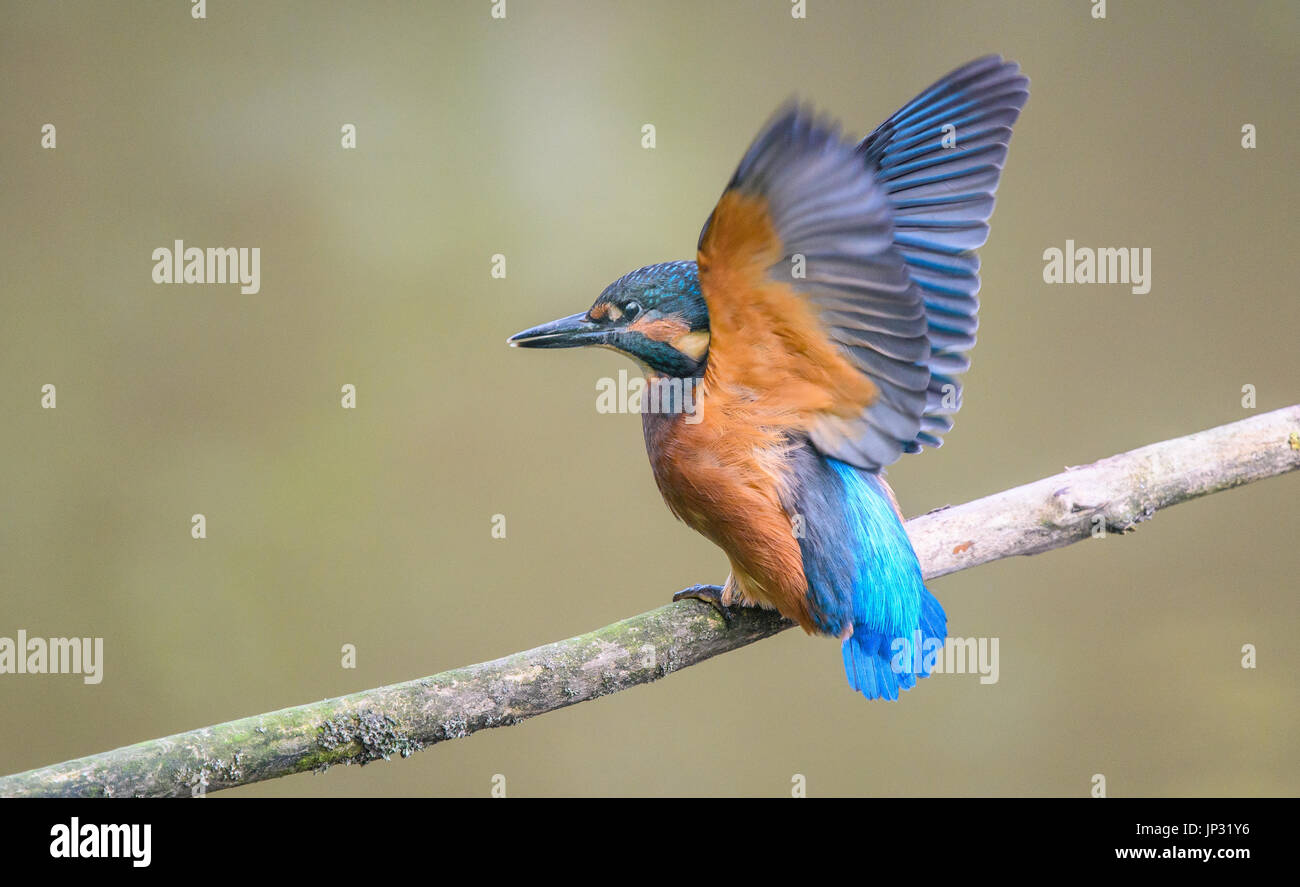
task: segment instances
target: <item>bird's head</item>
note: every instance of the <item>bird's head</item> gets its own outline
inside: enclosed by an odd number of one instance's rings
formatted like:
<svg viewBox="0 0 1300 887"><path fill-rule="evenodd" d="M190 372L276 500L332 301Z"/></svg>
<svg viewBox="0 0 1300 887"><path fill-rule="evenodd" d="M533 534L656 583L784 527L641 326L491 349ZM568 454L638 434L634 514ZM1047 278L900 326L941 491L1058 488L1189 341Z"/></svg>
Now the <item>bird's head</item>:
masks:
<svg viewBox="0 0 1300 887"><path fill-rule="evenodd" d="M612 348L631 357L653 372L668 376L689 378L703 374L709 343L708 311L700 289L695 261L653 265L633 271L608 286L588 310L517 333L507 341L513 346L535 348L563 348L595 345Z"/></svg>

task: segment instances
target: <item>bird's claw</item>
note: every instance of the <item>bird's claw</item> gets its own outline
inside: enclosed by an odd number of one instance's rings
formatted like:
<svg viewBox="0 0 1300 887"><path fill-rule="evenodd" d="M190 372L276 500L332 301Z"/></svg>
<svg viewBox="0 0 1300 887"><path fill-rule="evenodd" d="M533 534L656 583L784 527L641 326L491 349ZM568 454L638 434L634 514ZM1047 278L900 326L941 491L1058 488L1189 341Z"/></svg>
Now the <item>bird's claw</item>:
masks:
<svg viewBox="0 0 1300 887"><path fill-rule="evenodd" d="M687 598L692 598L706 603L713 607L722 617L726 625L730 627L734 619L734 615L729 607L722 602L723 588L717 585L706 585L693 585L674 594L672 600L677 602Z"/></svg>

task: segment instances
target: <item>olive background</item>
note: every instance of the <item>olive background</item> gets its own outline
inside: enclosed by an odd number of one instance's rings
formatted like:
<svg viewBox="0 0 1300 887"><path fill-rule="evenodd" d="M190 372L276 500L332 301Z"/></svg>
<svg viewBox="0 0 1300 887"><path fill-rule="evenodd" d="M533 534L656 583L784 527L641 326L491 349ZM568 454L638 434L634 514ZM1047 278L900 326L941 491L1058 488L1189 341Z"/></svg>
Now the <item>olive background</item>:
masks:
<svg viewBox="0 0 1300 887"><path fill-rule="evenodd" d="M789 2L522 2L495 21L489 3L208 3L204 22L174 3L4 3L0 10L0 275L0 635L103 636L105 681L88 687L76 676L0 676L0 773L14 772L226 720L439 672L584 632L664 603L677 588L726 576L724 556L666 512L647 468L638 416L596 412L596 380L635 367L611 351L525 352L505 347L511 332L587 307L607 283L637 266L692 256L699 228L753 135L787 96L808 98L860 137L946 71L990 51L1018 60L1032 79L1031 98L1015 133L983 262L982 321L963 410L944 448L899 461L888 475L908 515L969 500L1122 451L1300 401L1296 234L1300 18L1290 2L1113 2L1099 22L1087 2L808 3L807 20L792 19ZM1300 793L1296 474L1163 511L1136 532L934 580L954 636L1000 638L1000 682L935 676L896 703L866 702L847 688L836 643L790 632L629 691L384 763L295 776L216 795L486 795L500 773L510 795L785 795L801 773L811 795L1087 795L1098 772L1112 796ZM260 246L262 290L153 284L151 251L178 238L193 246ZM1077 245L1152 248L1152 290L1043 283L1043 250ZM40 149L40 125L57 125L57 150ZM342 124L358 126L358 149L340 149ZM57 410L39 408L44 383L57 384ZM340 408L342 384L357 385L358 409ZM209 537L191 539L190 515L202 512ZM1258 149L1240 147L1244 123L1258 127ZM357 645L358 667L340 667L342 644ZM1240 667L1245 643L1258 646L1258 669ZM507 278L489 276L494 253L507 256ZM656 125L657 147L641 148L642 124ZM507 538L492 538L492 515L506 515ZM1257 410L1242 408L1245 384L1257 388Z"/></svg>

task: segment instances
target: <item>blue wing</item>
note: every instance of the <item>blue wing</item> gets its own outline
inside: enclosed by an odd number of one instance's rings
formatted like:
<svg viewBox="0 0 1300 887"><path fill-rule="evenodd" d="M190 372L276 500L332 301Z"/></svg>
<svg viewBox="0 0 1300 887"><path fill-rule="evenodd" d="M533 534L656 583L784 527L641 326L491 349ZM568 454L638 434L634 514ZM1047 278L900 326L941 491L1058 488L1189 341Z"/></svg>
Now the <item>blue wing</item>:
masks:
<svg viewBox="0 0 1300 887"><path fill-rule="evenodd" d="M726 330L742 325L740 299L766 297L769 303L746 317L780 327L788 366L818 350L816 342L792 324L801 307L766 293L723 291L703 270L725 267L733 271L761 261L766 278L814 311L822 328L818 335L849 362L849 372L869 379L871 395L816 416L808 433L819 452L872 472L923 446L938 446L961 402L957 375L966 369L977 321L978 260L973 251L987 239L988 223L1012 125L1027 97L1027 81L1015 64L988 56L953 72L919 95L858 145L843 139L836 125L793 103L776 114L748 149L700 236L701 282L713 329L712 356L727 350ZM807 372L787 372L792 383L835 379L835 371L813 365Z"/></svg>
<svg viewBox="0 0 1300 887"><path fill-rule="evenodd" d="M878 184L886 190L893 212L893 243L923 295L931 349L926 362L932 373L920 433L906 451L915 452L921 444L938 447L961 403L961 382L956 376L970 367L966 353L974 344L978 321L979 261L974 251L987 240L994 200L1013 127L1027 99L1029 82L1016 63L987 55L946 75L887 120L857 146Z"/></svg>

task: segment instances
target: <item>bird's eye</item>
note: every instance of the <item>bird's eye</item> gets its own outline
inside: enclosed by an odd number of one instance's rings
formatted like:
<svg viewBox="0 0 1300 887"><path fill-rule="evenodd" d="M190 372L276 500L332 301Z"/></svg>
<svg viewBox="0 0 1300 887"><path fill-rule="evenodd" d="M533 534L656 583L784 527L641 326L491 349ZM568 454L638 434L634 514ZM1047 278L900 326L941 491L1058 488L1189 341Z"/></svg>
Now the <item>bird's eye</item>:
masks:
<svg viewBox="0 0 1300 887"><path fill-rule="evenodd" d="M631 320L641 313L642 307L639 302L634 300L628 302L624 307L624 315L627 320Z"/></svg>

